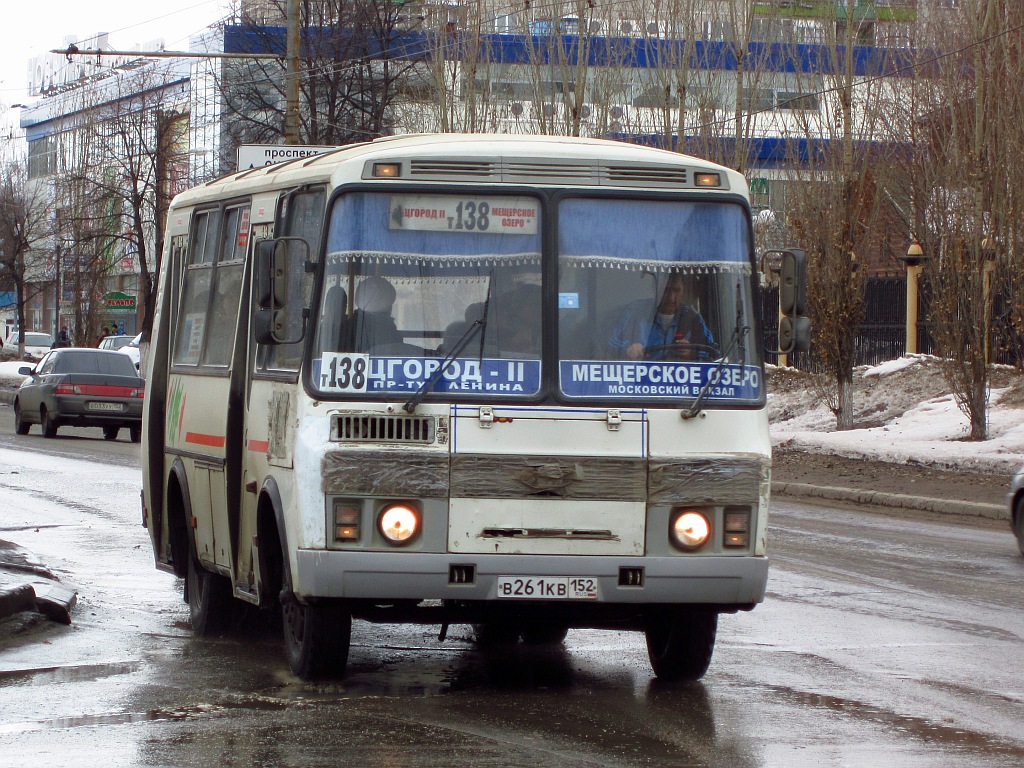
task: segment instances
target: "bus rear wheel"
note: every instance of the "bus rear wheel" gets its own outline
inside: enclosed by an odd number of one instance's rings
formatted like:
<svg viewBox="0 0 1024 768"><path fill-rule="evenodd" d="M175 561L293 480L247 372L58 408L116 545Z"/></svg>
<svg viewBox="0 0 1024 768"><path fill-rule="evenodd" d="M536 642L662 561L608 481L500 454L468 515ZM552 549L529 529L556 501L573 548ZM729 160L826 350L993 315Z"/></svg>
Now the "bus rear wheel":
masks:
<svg viewBox="0 0 1024 768"><path fill-rule="evenodd" d="M187 579L185 586L185 595L189 608L191 625L194 633L200 636L211 635L226 628L229 624L232 613L233 601L229 579L204 569L193 554L189 559Z"/></svg>
<svg viewBox="0 0 1024 768"><path fill-rule="evenodd" d="M655 674L661 681L695 681L704 676L711 662L716 635L718 614L711 610L694 608L690 609L666 609L662 614L648 618L645 632L649 659Z"/></svg>
<svg viewBox="0 0 1024 768"><path fill-rule="evenodd" d="M287 655L292 672L306 681L321 678L340 677L344 674L350 647L351 627L351 613L341 606L330 604L301 604L290 589L290 578L286 577L286 585L281 594L282 621Z"/></svg>

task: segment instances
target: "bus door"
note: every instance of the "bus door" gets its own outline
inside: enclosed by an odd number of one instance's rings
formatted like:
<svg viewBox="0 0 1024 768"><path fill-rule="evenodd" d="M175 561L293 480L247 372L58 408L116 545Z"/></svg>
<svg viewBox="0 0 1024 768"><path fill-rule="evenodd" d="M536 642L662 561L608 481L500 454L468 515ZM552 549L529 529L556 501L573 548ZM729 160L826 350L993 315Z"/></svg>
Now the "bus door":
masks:
<svg viewBox="0 0 1024 768"><path fill-rule="evenodd" d="M250 331L249 378L245 409L241 520L238 585L249 583L253 599L257 599L255 578L260 571L256 534L257 506L260 486L271 477L286 504L292 491L292 472L299 387L299 370L304 340L301 313L293 312L289 316L296 321L296 326L286 330L287 338L298 339L295 343L257 346ZM255 201L254 220L262 221L261 209L277 217L273 228L261 223L254 227L254 241L278 236L301 237L309 244L309 259L317 259L327 195L322 187L293 190L273 199ZM312 274L297 270L288 283L290 303L309 306Z"/></svg>
<svg viewBox="0 0 1024 768"><path fill-rule="evenodd" d="M198 559L226 574L233 570L234 553L229 497L231 457L238 455L236 431L231 428L238 419L240 399L231 366L238 334L238 314L250 226L250 203L245 201L197 212L192 219L188 262L183 279L182 299L175 334L171 374L167 397L167 451L179 457L185 466L192 517L191 525Z"/></svg>

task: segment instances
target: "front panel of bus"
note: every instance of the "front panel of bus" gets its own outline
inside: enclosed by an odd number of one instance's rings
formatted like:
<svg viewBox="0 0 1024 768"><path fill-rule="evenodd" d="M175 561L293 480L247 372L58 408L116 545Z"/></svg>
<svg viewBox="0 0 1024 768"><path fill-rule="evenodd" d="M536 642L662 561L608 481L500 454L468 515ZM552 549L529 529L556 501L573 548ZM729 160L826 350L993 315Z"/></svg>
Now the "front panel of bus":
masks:
<svg viewBox="0 0 1024 768"><path fill-rule="evenodd" d="M767 567L764 555L769 451L763 371L755 318L749 213L741 197L724 193L626 192L362 185L341 190L331 201L301 380L307 396L297 407L295 478L297 506L288 523L295 591L306 597L512 602L519 599L572 602L576 610L617 604L686 603L749 607L763 598Z"/></svg>

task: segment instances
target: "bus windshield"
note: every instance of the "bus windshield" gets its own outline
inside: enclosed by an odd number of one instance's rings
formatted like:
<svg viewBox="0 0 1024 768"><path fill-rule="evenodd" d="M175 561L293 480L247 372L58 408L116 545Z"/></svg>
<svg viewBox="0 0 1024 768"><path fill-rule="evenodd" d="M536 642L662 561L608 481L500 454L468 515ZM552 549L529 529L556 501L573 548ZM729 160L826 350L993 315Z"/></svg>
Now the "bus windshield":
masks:
<svg viewBox="0 0 1024 768"><path fill-rule="evenodd" d="M331 210L321 295L312 362L312 386L325 398L352 394L411 395L436 376L431 393L466 393L521 397L538 394L541 386L541 207L538 199L523 196L351 193L337 198Z"/></svg>
<svg viewBox="0 0 1024 768"><path fill-rule="evenodd" d="M676 400L704 395L708 402L760 401L763 397L758 349L754 343L749 231L743 207L732 203L573 198L561 201L558 218L559 273L558 294L559 379L562 395L572 398L596 398Z"/></svg>

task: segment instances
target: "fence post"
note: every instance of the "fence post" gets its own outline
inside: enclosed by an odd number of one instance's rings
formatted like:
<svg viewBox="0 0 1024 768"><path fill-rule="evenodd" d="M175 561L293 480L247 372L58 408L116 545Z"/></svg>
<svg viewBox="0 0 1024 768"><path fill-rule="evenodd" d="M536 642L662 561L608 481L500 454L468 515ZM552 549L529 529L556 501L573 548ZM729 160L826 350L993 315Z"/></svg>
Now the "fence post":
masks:
<svg viewBox="0 0 1024 768"><path fill-rule="evenodd" d="M918 350L918 296L919 278L923 268L923 263L928 258L916 238L909 247L906 256L897 257L906 264L906 335L905 350L906 354L916 354Z"/></svg>

